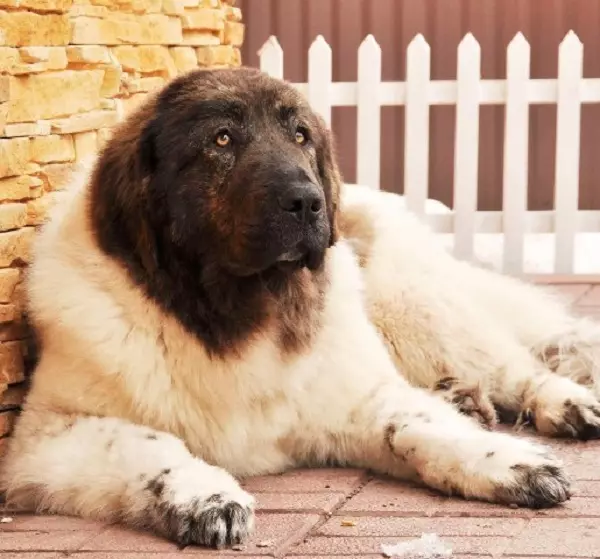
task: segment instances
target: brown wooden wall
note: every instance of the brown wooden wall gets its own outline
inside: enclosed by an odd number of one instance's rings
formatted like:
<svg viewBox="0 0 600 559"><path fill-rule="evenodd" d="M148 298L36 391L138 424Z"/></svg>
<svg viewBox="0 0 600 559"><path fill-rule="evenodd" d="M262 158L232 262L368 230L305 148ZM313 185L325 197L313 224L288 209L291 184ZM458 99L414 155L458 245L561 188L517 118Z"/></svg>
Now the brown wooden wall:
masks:
<svg viewBox="0 0 600 559"><path fill-rule="evenodd" d="M482 46L482 78L505 78L506 45L518 31L522 31L532 46L532 78L556 78L557 47L568 30L573 29L584 43L584 77L600 77L600 0L239 0L247 27L243 61L247 65L258 65L257 51L270 34L276 35L283 46L285 57L285 78L294 81L307 81L307 50L313 39L321 33L333 48L334 80L353 81L357 79L357 47L367 34L372 33L383 49L383 80L403 80L405 76L405 48L415 34L422 33L432 48L432 79L456 79L456 47L466 32L472 32ZM535 106L531 109L530 132L529 208L534 209L549 209L553 208L554 154L556 111L555 106ZM483 209L501 209L502 175L503 107L481 107L479 207ZM430 196L452 205L454 107L431 107ZM585 105L582 111L581 203L581 209L600 209L600 105ZM399 107L382 108L382 187L388 190L403 192L403 109ZM338 139L342 170L348 183L355 180L355 134L356 112L354 108L335 108L333 115L333 127Z"/></svg>

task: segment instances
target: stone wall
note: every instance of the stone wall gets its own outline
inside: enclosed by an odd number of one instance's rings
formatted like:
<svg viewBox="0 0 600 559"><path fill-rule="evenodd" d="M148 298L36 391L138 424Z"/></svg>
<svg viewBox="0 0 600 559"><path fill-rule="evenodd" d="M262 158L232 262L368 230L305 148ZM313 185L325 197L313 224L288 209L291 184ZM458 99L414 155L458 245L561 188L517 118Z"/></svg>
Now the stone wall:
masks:
<svg viewBox="0 0 600 559"><path fill-rule="evenodd" d="M199 66L228 66L240 64L240 48L244 33L240 10L232 5L234 0L0 0L0 453L10 431L26 389L29 338L22 314L23 273L28 261L30 244L36 227L42 223L49 207L59 201L74 162L94 153L109 137L112 125L139 104L147 94L178 74Z"/></svg>

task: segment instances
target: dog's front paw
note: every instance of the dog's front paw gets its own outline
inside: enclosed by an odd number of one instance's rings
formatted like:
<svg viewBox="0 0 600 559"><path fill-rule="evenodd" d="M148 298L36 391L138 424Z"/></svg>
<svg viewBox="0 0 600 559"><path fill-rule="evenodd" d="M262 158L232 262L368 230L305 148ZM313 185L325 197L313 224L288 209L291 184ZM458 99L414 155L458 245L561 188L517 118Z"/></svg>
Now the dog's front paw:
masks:
<svg viewBox="0 0 600 559"><path fill-rule="evenodd" d="M254 526L254 498L239 487L235 480L226 474L215 469L217 480L190 477L194 472L179 471L173 472L166 470L148 483L148 490L156 499L152 513L154 524L158 531L181 546L199 545L217 548L242 543L252 531Z"/></svg>
<svg viewBox="0 0 600 559"><path fill-rule="evenodd" d="M475 479L487 479L485 485L489 488L491 501L509 505L513 504L531 508L547 508L567 501L571 496L570 485L561 463L544 448L521 439L501 435L485 454L483 459L479 461L480 470L473 472Z"/></svg>
<svg viewBox="0 0 600 559"><path fill-rule="evenodd" d="M590 390L568 379L555 376L538 388L530 401L526 403L524 414L529 415L536 428L540 433L550 436L570 437L582 440L600 439L600 402Z"/></svg>

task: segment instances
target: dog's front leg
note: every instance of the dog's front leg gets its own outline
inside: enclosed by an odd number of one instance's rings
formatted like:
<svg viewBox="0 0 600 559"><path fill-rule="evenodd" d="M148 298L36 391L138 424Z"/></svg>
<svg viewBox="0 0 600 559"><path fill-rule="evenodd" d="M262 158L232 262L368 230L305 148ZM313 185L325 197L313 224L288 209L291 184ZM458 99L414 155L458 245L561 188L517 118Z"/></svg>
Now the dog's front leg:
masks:
<svg viewBox="0 0 600 559"><path fill-rule="evenodd" d="M536 508L551 506L570 498L569 485L560 463L548 453L547 449L511 435L483 430L474 420L459 413L449 404L420 389L411 386L399 379L395 384L387 383L360 404L360 408L353 411L352 424L355 428L353 449L358 465L398 477L417 479L429 486L448 494L457 494L463 497Z"/></svg>
<svg viewBox="0 0 600 559"><path fill-rule="evenodd" d="M122 522L135 527L147 529L183 545L196 544L216 547L240 543L253 528L253 498L240 488L236 480L225 471L192 456L182 441L172 435L111 418L72 418L47 412L39 417L26 410L16 430L10 453L5 462L2 481L9 502L26 509Z"/></svg>

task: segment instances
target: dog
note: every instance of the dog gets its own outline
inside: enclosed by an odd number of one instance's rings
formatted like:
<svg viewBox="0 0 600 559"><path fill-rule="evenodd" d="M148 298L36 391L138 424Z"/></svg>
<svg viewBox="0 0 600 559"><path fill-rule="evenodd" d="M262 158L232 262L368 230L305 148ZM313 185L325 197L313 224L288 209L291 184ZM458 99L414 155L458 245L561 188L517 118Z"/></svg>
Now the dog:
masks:
<svg viewBox="0 0 600 559"><path fill-rule="evenodd" d="M26 402L11 439L1 476L8 502L23 509L93 518L146 529L184 545L222 546L242 543L253 529L255 501L237 479L299 467L352 466L420 483L449 495L536 508L554 506L571 498L570 484L560 461L543 445L482 427L469 413L489 423L490 403L518 412L534 407L539 430L555 421L558 430L574 436L597 433L598 404L592 389L572 380L576 361L591 375L581 336L592 336L592 326L571 317L566 307L535 288L457 261L435 246L435 237L411 216L397 211L397 196L359 188L343 188L330 131L294 87L251 68L192 71L173 80L118 126L89 173L78 178L36 239L28 280L29 313L39 341L40 355ZM558 361L553 370L543 361L549 347ZM561 351L567 342L578 351Z"/></svg>

